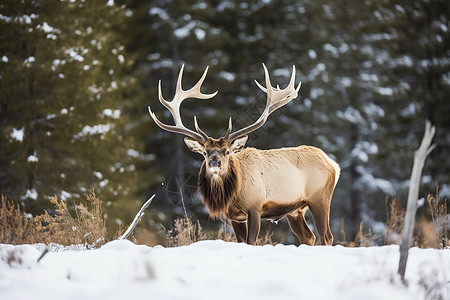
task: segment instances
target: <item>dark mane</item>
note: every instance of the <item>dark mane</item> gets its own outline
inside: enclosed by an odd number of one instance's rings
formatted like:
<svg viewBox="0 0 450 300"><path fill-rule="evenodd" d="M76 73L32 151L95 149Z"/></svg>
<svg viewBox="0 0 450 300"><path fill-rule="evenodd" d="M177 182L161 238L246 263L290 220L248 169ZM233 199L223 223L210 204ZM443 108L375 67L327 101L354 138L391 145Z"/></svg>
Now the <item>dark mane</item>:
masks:
<svg viewBox="0 0 450 300"><path fill-rule="evenodd" d="M206 173L205 161L202 165L198 177L198 189L202 196L202 201L207 208L210 216L214 218L226 215L229 206L231 202L235 197L240 188L240 172L238 162L233 159L233 157L230 157L229 164L229 168L227 174L223 177L218 178L217 180L212 180Z"/></svg>

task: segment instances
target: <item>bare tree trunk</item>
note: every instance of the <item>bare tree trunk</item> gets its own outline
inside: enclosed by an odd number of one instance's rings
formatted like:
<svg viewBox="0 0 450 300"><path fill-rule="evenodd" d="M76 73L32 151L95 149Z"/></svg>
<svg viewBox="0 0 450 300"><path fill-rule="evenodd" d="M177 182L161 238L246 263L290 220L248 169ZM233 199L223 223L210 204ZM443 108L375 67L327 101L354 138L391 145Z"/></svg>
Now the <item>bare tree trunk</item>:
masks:
<svg viewBox="0 0 450 300"><path fill-rule="evenodd" d="M362 202L359 190L354 186L353 186L350 193L350 201L351 205L350 218L349 241L354 241L358 233L359 227L362 221ZM356 158L351 158L351 162L349 167L350 171L350 179L352 183L355 183L361 176L357 170L358 163ZM359 140L359 135L358 128L355 124L351 124L350 135L350 140L351 150L355 149L356 146Z"/></svg>
<svg viewBox="0 0 450 300"><path fill-rule="evenodd" d="M410 180L409 192L408 193L407 208L404 222L404 226L402 243L400 247L400 258L398 272L401 276L401 279L404 280L407 261L409 251L412 241L418 197L419 195L419 188L424 164L427 157L435 147L435 145L431 145L431 143L435 133L435 127L431 125L430 121L427 120L424 135L420 147L415 153L414 158L414 162Z"/></svg>

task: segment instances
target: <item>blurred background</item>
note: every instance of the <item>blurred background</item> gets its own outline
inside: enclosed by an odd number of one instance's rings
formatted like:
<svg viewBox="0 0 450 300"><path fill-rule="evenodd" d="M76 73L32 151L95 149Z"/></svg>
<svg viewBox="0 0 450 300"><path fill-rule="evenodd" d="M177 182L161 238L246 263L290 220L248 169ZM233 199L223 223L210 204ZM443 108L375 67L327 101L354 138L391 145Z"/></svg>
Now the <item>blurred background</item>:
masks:
<svg viewBox="0 0 450 300"><path fill-rule="evenodd" d="M166 132L155 126L146 109L149 104L163 122L172 123L170 113L157 101L157 84L161 78L164 98L172 99L180 66L185 63L183 88L189 88L198 81L206 66L210 66L202 91L210 94L218 89L218 95L209 101L191 100L184 103L181 110L185 125L193 129L193 115L197 116L201 127L209 136L220 137L225 133L230 115L236 129L254 123L264 108L265 96L252 81L265 82L261 63L267 64L273 84L287 85L293 65L297 67L296 82L303 81L299 97L270 116L265 126L250 135L247 146L265 149L305 144L320 147L341 165L342 171L332 202L331 226L337 240L354 237L360 225L383 237L388 202L395 198L405 206L414 151L418 148L427 118L436 126L435 149L426 162L421 191L421 196L438 191L440 199L450 196L450 7L447 0L387 1L376 0L354 1L296 0L212 1L128 0L105 1L61 0L31 1L4 0L0 5L0 192L20 205L23 211L33 215L53 210L49 200L54 194L71 205L83 201L92 189L103 199L105 219L112 236L120 227L127 226L146 199L156 193L155 200L134 234L139 242L150 244L161 243L165 231L171 228L175 217L186 215L213 232L223 225L220 220L210 220L197 192L196 181L202 157L187 150L181 135ZM273 240L288 243L297 243L284 221L277 225L263 222L263 228L274 232Z"/></svg>

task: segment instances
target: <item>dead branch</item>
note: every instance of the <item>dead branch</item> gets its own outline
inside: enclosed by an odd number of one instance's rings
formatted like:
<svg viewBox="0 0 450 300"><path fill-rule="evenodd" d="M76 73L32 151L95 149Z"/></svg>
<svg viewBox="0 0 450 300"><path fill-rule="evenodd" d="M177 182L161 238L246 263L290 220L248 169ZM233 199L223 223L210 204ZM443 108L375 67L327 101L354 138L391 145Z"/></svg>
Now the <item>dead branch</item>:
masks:
<svg viewBox="0 0 450 300"><path fill-rule="evenodd" d="M155 196L154 194L150 199L149 198L141 208L138 213L135 217L133 221L128 228L118 239L119 240L127 239L128 237L129 236L145 214L144 211L150 204L154 198Z"/></svg>
<svg viewBox="0 0 450 300"><path fill-rule="evenodd" d="M424 135L420 146L414 155L414 162L410 180L409 192L408 193L407 207L404 224L403 237L400 249L400 258L398 272L400 275L402 280L404 280L405 273L409 250L412 242L416 211L417 209L417 203L419 196L419 188L424 164L427 157L435 147L435 144L431 145L431 143L435 133L435 127L431 125L431 122L427 120Z"/></svg>

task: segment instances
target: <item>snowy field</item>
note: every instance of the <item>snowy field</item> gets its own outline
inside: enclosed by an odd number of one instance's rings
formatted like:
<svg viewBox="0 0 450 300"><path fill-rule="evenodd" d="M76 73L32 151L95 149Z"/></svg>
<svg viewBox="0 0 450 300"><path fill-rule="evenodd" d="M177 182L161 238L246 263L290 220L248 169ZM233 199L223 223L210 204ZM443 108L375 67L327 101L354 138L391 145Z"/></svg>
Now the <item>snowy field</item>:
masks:
<svg viewBox="0 0 450 300"><path fill-rule="evenodd" d="M399 246L360 248L345 248L341 246L294 246L278 245L255 246L219 241L204 241L176 248L152 247L134 244L126 240L109 242L100 249L81 251L68 250L50 251L38 262L45 245L26 245L16 246L0 244L0 299L179 299L384 299L436 299L437 295L450 300L450 250L421 249L411 248L406 275L408 286L403 286L396 274L399 257Z"/></svg>

